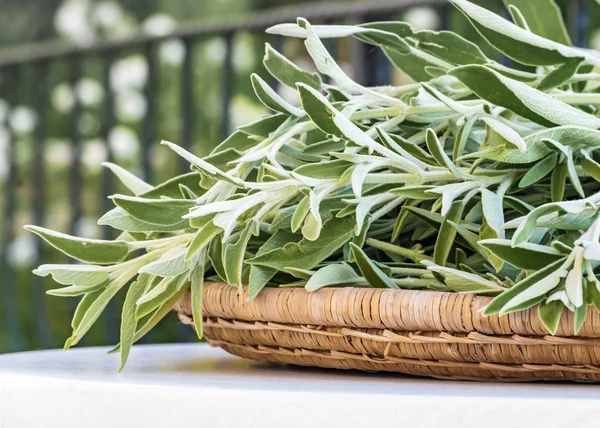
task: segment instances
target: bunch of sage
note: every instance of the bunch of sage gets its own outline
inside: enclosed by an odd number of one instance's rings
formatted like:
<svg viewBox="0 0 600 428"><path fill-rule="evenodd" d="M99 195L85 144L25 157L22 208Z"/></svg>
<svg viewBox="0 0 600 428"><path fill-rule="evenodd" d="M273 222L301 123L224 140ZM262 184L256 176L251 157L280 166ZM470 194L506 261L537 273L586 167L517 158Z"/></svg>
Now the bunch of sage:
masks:
<svg viewBox="0 0 600 428"><path fill-rule="evenodd" d="M495 296L484 312L506 314L538 305L539 316L551 334L555 332L563 309L575 312L575 334L585 319L588 304L600 309L600 285L595 270L600 259L600 157L599 75L600 55L596 52L572 47L558 9L551 0L522 1L506 0L514 23L465 0L451 0L490 46L522 66L512 69L486 56L477 45L450 31L417 31L405 22L378 22L354 26L313 26L303 19L271 28L267 32L302 39L320 74L304 71L267 44L263 63L275 80L298 91L302 105L291 105L262 78L253 74L252 83L258 99L275 113L240 128L202 159L172 143L162 142L190 163L191 171L154 187L114 164L107 165L131 192L112 196L115 207L98 221L122 232L111 241L82 239L33 226L27 228L82 264L42 265L34 273L51 276L66 287L48 291L55 296L82 296L72 321L73 332L65 347L78 343L116 293L126 287L119 349L124 365L131 346L163 318L182 295L191 290L196 331L202 336L202 292L204 281L224 281L238 288L247 285L250 300L265 287L304 287L311 292L329 286L371 287L466 292ZM393 65L417 82L401 86L363 87L343 72L325 48L322 38L353 37L382 49Z"/></svg>

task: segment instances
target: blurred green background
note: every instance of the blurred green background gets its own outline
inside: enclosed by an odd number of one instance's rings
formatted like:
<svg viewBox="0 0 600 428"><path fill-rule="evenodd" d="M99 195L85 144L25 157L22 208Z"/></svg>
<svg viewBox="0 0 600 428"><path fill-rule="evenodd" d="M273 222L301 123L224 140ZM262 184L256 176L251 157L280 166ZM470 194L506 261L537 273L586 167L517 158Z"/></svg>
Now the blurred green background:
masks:
<svg viewBox="0 0 600 428"><path fill-rule="evenodd" d="M156 184L174 175L181 164L170 151L156 144L163 138L179 143L184 132L183 101L192 99L190 138L194 153L204 155L222 139L223 98L229 90L228 130L269 113L254 99L248 75L252 72L267 76L261 64L265 41L271 42L303 68L313 68L299 40L272 40L259 31L236 31L232 40L232 79L227 90L223 81L226 43L223 37L210 35L192 39L189 49L193 50L190 82L183 81L186 46L183 40L171 39L152 45L153 68L146 58L148 44L142 42L86 55L58 55L51 60L2 62L37 52L48 52L62 46L89 46L117 38L165 35L179 28L201 28L235 21L240 23L272 13L284 16L323 6L323 2L307 5L302 0L224 0L202 1L176 0L0 0L0 189L0 251L0 352L59 347L69 334L70 317L76 302L45 296L44 291L53 286L52 281L33 277L30 272L39 262L64 264L67 260L42 245L21 227L29 222L87 237L108 236L95 222L106 211L105 195L123 190L108 180L100 164L109 158ZM346 39L330 47L348 74L358 80L397 84L408 81L400 72L384 69L379 54ZM368 15L368 19L405 19L416 27L438 29L445 26L479 42L493 56L462 16L446 6L433 9L426 0L403 11L403 0L387 2L398 6L399 13L384 16ZM600 48L600 8L594 0L559 1L577 44ZM85 345L112 344L118 339L119 298L84 341ZM144 340L153 342L193 340L192 333L172 316ZM356 22L357 18L343 13L356 2L339 0L334 7L340 12L336 22ZM477 1L503 14L502 1ZM283 90L283 96L295 102L295 93ZM144 172L144 156L151 168ZM73 200L81 200L74 212ZM364 64L375 61L369 69Z"/></svg>

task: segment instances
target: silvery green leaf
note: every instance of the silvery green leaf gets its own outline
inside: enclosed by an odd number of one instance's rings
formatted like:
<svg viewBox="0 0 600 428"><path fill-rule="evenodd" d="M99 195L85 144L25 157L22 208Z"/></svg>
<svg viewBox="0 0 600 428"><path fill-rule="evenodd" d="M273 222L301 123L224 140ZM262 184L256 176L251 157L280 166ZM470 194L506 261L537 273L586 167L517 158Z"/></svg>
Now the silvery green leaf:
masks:
<svg viewBox="0 0 600 428"><path fill-rule="evenodd" d="M561 64L568 58L584 56L581 51L545 38L521 28L488 10L465 0L448 0L466 16L474 27L488 43L509 57L523 64L532 65L550 65ZM536 5L534 9L538 10L542 6ZM597 62L588 55L588 60Z"/></svg>
<svg viewBox="0 0 600 428"><path fill-rule="evenodd" d="M74 318L74 322L75 326L72 334L65 343L64 348L68 349L78 343L91 327L102 313L108 303L114 296L124 285L126 283L119 281L112 281L105 287L91 294L86 295L94 296L93 301L81 300L80 305L85 301L86 304L85 311L81 311L79 316Z"/></svg>
<svg viewBox="0 0 600 428"><path fill-rule="evenodd" d="M475 65L465 65L452 70L448 73L456 77L480 97L489 102L506 108L520 115L544 126L563 125L578 126L595 129L600 127L600 118L594 116L584 112L551 96L531 87L526 84L504 76L485 66Z"/></svg>
<svg viewBox="0 0 600 428"><path fill-rule="evenodd" d="M417 48L450 63L458 65L469 64L485 64L488 60L477 44L473 43L456 33L449 31L442 31L420 30L412 35L417 41Z"/></svg>
<svg viewBox="0 0 600 428"><path fill-rule="evenodd" d="M438 266L444 266L456 236L457 230L448 222L460 223L465 204L465 201L457 200L452 203L447 213L444 215L437 239L434 247L433 260Z"/></svg>
<svg viewBox="0 0 600 428"><path fill-rule="evenodd" d="M196 156L179 146L170 142L163 140L160 144L166 145L183 158L199 169L200 171L216 178L238 186L243 187L243 182L239 178L228 175L211 164Z"/></svg>
<svg viewBox="0 0 600 428"><path fill-rule="evenodd" d="M277 269L258 265L251 265L248 286L248 299L250 300L256 297L260 291L264 288L277 272ZM283 247L290 242L297 242L299 236L284 229L280 229L275 232L259 249L256 254L256 257L277 249Z"/></svg>
<svg viewBox="0 0 600 428"><path fill-rule="evenodd" d="M184 284L189 283L190 272L188 270L182 274L172 277L164 277L154 288L150 288L145 294L136 301L136 305L135 318L138 320L150 314L169 300L181 290L184 286Z"/></svg>
<svg viewBox="0 0 600 428"><path fill-rule="evenodd" d="M307 195L299 202L293 213L293 216L291 222L290 228L291 232L297 232L304 221L309 212L310 208L310 197Z"/></svg>
<svg viewBox="0 0 600 428"><path fill-rule="evenodd" d="M246 261L252 265L259 265L274 268L280 270L290 267L294 268L311 269L324 260L340 248L351 238L353 230L355 226L355 219L352 215L339 219L334 217L324 223L318 239L314 241L303 239L298 242L291 242L286 244L282 247L257 256Z"/></svg>
<svg viewBox="0 0 600 428"><path fill-rule="evenodd" d="M86 239L72 236L40 227L31 225L25 227L25 229L39 236L52 246L67 255L73 258L87 263L104 264L109 264L121 262L126 258L130 250L130 245L124 241L114 241L91 239Z"/></svg>
<svg viewBox="0 0 600 428"><path fill-rule="evenodd" d="M206 256L207 251L204 247L199 253L196 266L193 269L190 278L191 301L192 309L192 315L196 332L198 338L202 340L203 334L203 296L204 280Z"/></svg>
<svg viewBox="0 0 600 428"><path fill-rule="evenodd" d="M138 196L142 194L146 193L152 190L153 186L145 182L130 172L119 166L110 162L103 162L102 165L110 169L119 179L134 195Z"/></svg>
<svg viewBox="0 0 600 428"><path fill-rule="evenodd" d="M420 186L405 186L397 188L392 189L387 192L397 196L401 196L409 199L418 200L430 200L439 198L437 195L430 192L436 186L425 185Z"/></svg>
<svg viewBox="0 0 600 428"><path fill-rule="evenodd" d="M73 297L91 293L104 288L105 283L100 283L98 284L81 286L79 285L73 285L61 288L53 289L47 291L46 294L53 296L62 297Z"/></svg>
<svg viewBox="0 0 600 428"><path fill-rule="evenodd" d="M566 183L568 172L568 164L563 160L558 163L554 169L551 176L551 200L554 202L558 202L563 200Z"/></svg>
<svg viewBox="0 0 600 428"><path fill-rule="evenodd" d="M525 30L530 31L530 29L521 11L515 6L511 4L508 4L507 7L512 18L515 24L521 28Z"/></svg>
<svg viewBox="0 0 600 428"><path fill-rule="evenodd" d="M430 271L434 272L442 276L446 285L453 291L460 292L466 292L483 294L488 295L495 295L505 290L506 289L493 281L485 279L479 275L459 270L438 265L432 262L424 261L424 263Z"/></svg>
<svg viewBox="0 0 600 428"><path fill-rule="evenodd" d="M282 128L286 127L293 122L289 115L283 114L276 114L272 115L269 115L250 123L237 127L240 134L245 134L250 136L267 138L271 134ZM238 149L245 150L253 146L257 143L251 139L246 139L248 146L244 145ZM238 144L233 145L238 141L232 141L230 144L234 147L238 147ZM230 140L236 133L234 133L229 139L222 143L223 145ZM220 148L221 146L216 147Z"/></svg>
<svg viewBox="0 0 600 428"><path fill-rule="evenodd" d="M575 255L572 268L567 275L565 281L565 291L570 302L576 307L580 307L584 304L583 291L583 273L584 251L583 247L577 247L574 249Z"/></svg>
<svg viewBox="0 0 600 428"><path fill-rule="evenodd" d="M257 97L266 107L274 111L292 115L299 117L303 116L304 112L296 107L293 106L286 101L261 78L256 74L252 74L251 77L252 86Z"/></svg>
<svg viewBox="0 0 600 428"><path fill-rule="evenodd" d="M560 270L562 275L564 269L561 268L567 258L564 257L528 276L492 300L485 308L483 314L486 315L497 313L503 310L512 299L520 295L531 288L531 287ZM535 299L528 299L531 301L538 303Z"/></svg>
<svg viewBox="0 0 600 428"><path fill-rule="evenodd" d="M435 159L439 165L448 168L457 178L462 178L462 175L456 166L452 163L451 159L447 156L442 145L433 129L429 128L428 127L426 135L426 143L430 153Z"/></svg>
<svg viewBox="0 0 600 428"><path fill-rule="evenodd" d="M481 189L481 193L483 213L487 224L496 232L496 238L504 238L504 232L502 228L504 223L503 197L486 189Z"/></svg>
<svg viewBox="0 0 600 428"><path fill-rule="evenodd" d="M563 255L551 247L529 243L523 243L517 246L513 247L510 240L504 239L484 239L477 243L501 259L512 265L522 269L531 270L536 270L541 269L558 260L564 257Z"/></svg>
<svg viewBox="0 0 600 428"><path fill-rule="evenodd" d="M538 0L534 1L526 0L503 0L507 6L516 6L525 20L530 31L545 38L564 45L570 45L571 43L560 9L557 5L554 0Z"/></svg>
<svg viewBox="0 0 600 428"><path fill-rule="evenodd" d="M527 149L525 142L518 132L502 122L490 116L486 116L482 117L482 121L491 128L497 133L505 140L512 145L521 152L525 152Z"/></svg>
<svg viewBox="0 0 600 428"><path fill-rule="evenodd" d="M186 249L179 247L170 250L165 253L157 260L142 267L138 272L163 277L174 277L180 275L185 272L190 268L190 261L185 261Z"/></svg>
<svg viewBox="0 0 600 428"><path fill-rule="evenodd" d="M185 255L184 259L187 261L191 260L196 254L207 246L211 241L214 238L224 230L219 227L214 225L213 221L208 221L203 227L196 232L194 236L190 242Z"/></svg>
<svg viewBox="0 0 600 428"><path fill-rule="evenodd" d="M209 251L208 253L211 264L218 276L222 281L226 281L226 276L224 268L223 259L223 247L221 239L213 239L209 247Z"/></svg>
<svg viewBox="0 0 600 428"><path fill-rule="evenodd" d="M242 271L246 249L249 241L253 235L258 235L259 231L259 224L256 220L252 219L248 221L236 242L228 242L224 245L223 254L223 264L226 277L229 284L242 288Z"/></svg>
<svg viewBox="0 0 600 428"><path fill-rule="evenodd" d="M164 226L172 226L181 223L182 217L188 214L189 210L197 205L194 201L183 199L149 199L138 197L133 197L122 195L115 195L111 197L116 205L124 210L133 217L145 223L154 224Z"/></svg>
<svg viewBox="0 0 600 428"><path fill-rule="evenodd" d="M585 173L587 174L596 180L600 182L600 164L594 160L589 150L582 150L581 153L583 156L581 159L581 165Z"/></svg>
<svg viewBox="0 0 600 428"><path fill-rule="evenodd" d="M274 49L267 43L265 47L265 55L263 59L263 63L270 74L274 76L279 81L285 85L294 89L296 88L296 83L300 82L309 85L316 89L320 88L322 84L320 76L315 73L311 73L303 71L292 62Z"/></svg>
<svg viewBox="0 0 600 428"><path fill-rule="evenodd" d="M538 307L538 315L540 319L550 334L554 335L558 328L562 311L563 311L564 305L561 301L554 301L550 302L541 302Z"/></svg>
<svg viewBox="0 0 600 428"><path fill-rule="evenodd" d="M552 154L544 158L538 162L525 173L519 182L518 187L520 188L524 188L536 183L545 178L555 167L557 163L558 157L557 153L552 153Z"/></svg>
<svg viewBox="0 0 600 428"><path fill-rule="evenodd" d="M545 76L537 87L537 90L544 91L564 85L566 82L574 76L582 62L584 58L570 58L563 64L551 71Z"/></svg>
<svg viewBox="0 0 600 428"><path fill-rule="evenodd" d="M567 168L567 173L572 184L574 188L581 197L585 197L585 194L581 185L576 169L573 157L573 148L570 146L565 146L553 139L549 138L544 140L544 143L560 151L564 156L564 162Z"/></svg>
<svg viewBox="0 0 600 428"><path fill-rule="evenodd" d="M204 189L200 187L201 176L196 172L188 172L190 173L183 174L170 179L154 187L149 191L139 195L145 198L156 199L161 197L174 198L179 198L181 195L180 186L184 185L194 192L195 194L200 195L204 193Z"/></svg>
<svg viewBox="0 0 600 428"><path fill-rule="evenodd" d="M168 232L182 230L189 227L189 220L183 219L178 223L171 225L159 225L141 221L131 216L124 209L117 207L109 211L98 220L98 225L107 225L119 230L131 232Z"/></svg>
<svg viewBox="0 0 600 428"><path fill-rule="evenodd" d="M74 264L63 265L57 264L46 264L39 267L32 272L39 276L45 277L50 274L57 283L64 285L74 285L84 287L89 287L101 284L107 280L109 271L106 267L90 265Z"/></svg>
<svg viewBox="0 0 600 428"><path fill-rule="evenodd" d="M354 270L350 265L343 263L339 264L331 264L321 268L312 276L308 280L305 286L306 290L311 292L327 286L359 286L365 283L365 279L356 274Z"/></svg>
<svg viewBox="0 0 600 428"><path fill-rule="evenodd" d="M387 288L398 289L399 287L375 264L364 252L360 247L351 242L350 245L354 261L360 270L363 276L370 285L375 288Z"/></svg>
<svg viewBox="0 0 600 428"><path fill-rule="evenodd" d="M305 280L309 280L316 272L312 270L303 269L295 268L287 268L286 267L285 272L297 278Z"/></svg>
<svg viewBox="0 0 600 428"><path fill-rule="evenodd" d="M120 339L120 362L119 373L125 367L131 348L137 327L138 322L135 317L136 305L137 300L143 295L152 279L150 275L142 274L130 285L124 301L121 316Z"/></svg>

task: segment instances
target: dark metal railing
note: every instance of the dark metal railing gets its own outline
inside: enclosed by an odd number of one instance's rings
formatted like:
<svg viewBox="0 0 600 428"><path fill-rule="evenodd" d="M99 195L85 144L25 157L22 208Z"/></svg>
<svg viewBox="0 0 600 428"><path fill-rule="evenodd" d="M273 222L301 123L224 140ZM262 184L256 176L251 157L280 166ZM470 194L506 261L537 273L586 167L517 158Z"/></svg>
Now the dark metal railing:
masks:
<svg viewBox="0 0 600 428"><path fill-rule="evenodd" d="M106 198L119 188L107 170L90 182L81 162L84 139L80 125L85 116L79 96L75 96L68 117L56 117L50 103L51 86L64 79L75 89L81 78L92 73L104 89L103 103L92 113L100 125L95 135L102 140L108 162L113 160L113 149L109 140L112 128L119 123L115 111L115 92L111 87L111 68L120 55L130 52L142 52L148 68L144 92L146 110L142 121L133 125L141 141L139 168L142 177L151 182L164 177L163 173L154 169L152 149L161 136L172 138L189 150L193 150L197 136L208 131L197 129L201 111L198 97L193 91L196 85L197 44L216 37L224 41L224 55L219 74L220 104L212 109L221 112L215 138L224 138L231 130L231 101L239 89L235 84L234 48L238 35L248 33L268 41L279 50L283 48L282 38L262 35L266 27L283 22L293 22L299 15L317 23L336 23L398 19L403 12L416 7L430 7L434 9L442 29L450 28L457 14L445 0L398 0L351 3L319 3L270 11L236 22L214 25L186 26L168 34L157 36L139 35L81 46L46 43L0 53L0 97L6 99L10 106L27 105L34 109L37 119L33 132L24 138L16 135L13 124L6 117L0 126L6 127L8 142L6 153L8 171L0 198L3 204L2 212L0 274L0 352L59 346L68 333L68 320L75 305L63 303L61 299L46 298L43 291L51 282L30 274L30 269L42 262L66 262L52 251L46 251L37 239L25 266L16 266L10 255L24 218L28 222L48 226L48 204L58 195L65 195L68 201L64 231L75 234L82 216L93 211L96 216L111 209L111 202ZM182 41L184 54L178 73L178 109L169 113L178 116L179 133L163 135L157 124L166 112L159 111L158 96L162 87L157 51L161 44L173 40ZM352 49L361 49L353 58L356 73L365 85L389 84L392 73L379 49L352 44ZM45 157L49 146L48 137L57 132L69 140L70 166L66 177L49 170ZM582 46L587 35L586 0L575 0L562 3L576 43ZM118 305L110 304L103 324L91 330L87 344L104 344L118 340ZM168 325L154 333L152 340L187 340L189 331ZM327 40L328 48L337 55L344 55L336 41ZM176 160L170 172L189 168L185 162ZM501 0L482 0L481 2L500 9ZM112 231L102 230L103 237L112 237Z"/></svg>

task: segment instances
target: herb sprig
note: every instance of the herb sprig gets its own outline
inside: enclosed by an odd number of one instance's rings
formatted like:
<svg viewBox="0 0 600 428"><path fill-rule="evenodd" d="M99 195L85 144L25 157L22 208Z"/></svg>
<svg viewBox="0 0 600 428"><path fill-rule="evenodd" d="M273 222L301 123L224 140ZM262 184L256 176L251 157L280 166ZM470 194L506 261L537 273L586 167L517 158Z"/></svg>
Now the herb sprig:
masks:
<svg viewBox="0 0 600 428"><path fill-rule="evenodd" d="M503 314L538 306L539 315L550 333L555 333L563 308L575 312L575 335L580 329L590 304L600 310L600 284L595 269L600 259L600 161L596 150L600 145L598 53L571 47L560 13L551 0L537 0L538 7L518 9L524 3L506 0L515 24L465 0L450 0L493 48L527 68L511 69L486 56L477 45L450 31L416 30L404 22L378 22L355 26L313 26L301 18L294 24L276 25L268 33L302 38L320 74L304 71L267 44L263 65L277 81L298 91L302 104L296 107L284 99L258 75L251 76L257 98L275 113L240 128L202 159L172 143L162 142L190 163L192 171L154 187L114 164L106 164L131 192L111 197L116 206L98 221L122 232L112 241L81 239L34 226L27 227L54 247L84 264L42 265L34 273L52 277L65 287L49 291L53 296L83 296L72 319L73 333L64 348L77 344L118 291L127 288L122 318L120 350L124 366L131 346L163 318L182 295L191 289L197 335L202 336L202 291L204 280L221 280L240 288L247 283L251 300L266 286L303 287L312 292L326 286L344 286L443 290L496 296L484 311ZM350 36L381 48L392 63L418 83L401 86L365 87L353 81L334 61L321 39Z"/></svg>

